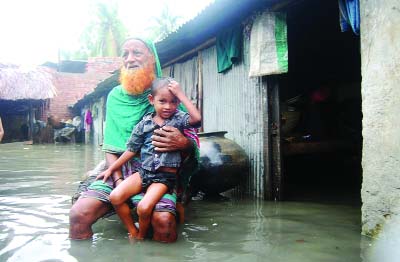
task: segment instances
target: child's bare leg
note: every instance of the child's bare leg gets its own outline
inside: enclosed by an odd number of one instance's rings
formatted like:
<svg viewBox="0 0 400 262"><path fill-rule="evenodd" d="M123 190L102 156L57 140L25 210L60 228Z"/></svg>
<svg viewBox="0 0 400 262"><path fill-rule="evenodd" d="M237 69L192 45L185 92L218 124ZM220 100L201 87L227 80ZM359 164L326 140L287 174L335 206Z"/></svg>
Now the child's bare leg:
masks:
<svg viewBox="0 0 400 262"><path fill-rule="evenodd" d="M137 212L139 217L139 231L137 235L137 239L144 239L148 230L150 224L152 213L154 208L157 203L168 190L168 188L165 184L159 183L152 183L148 188L142 200L138 204L137 208Z"/></svg>
<svg viewBox="0 0 400 262"><path fill-rule="evenodd" d="M134 221L132 217L129 205L125 203L122 203L124 204L114 206L115 210L123 223L127 229L130 238L136 238L138 233L138 230L134 224Z"/></svg>
<svg viewBox="0 0 400 262"><path fill-rule="evenodd" d="M126 202L130 197L137 194L141 192L142 188L141 182L142 182L140 175L137 172L130 176L122 182L111 192L110 196L110 200L114 207L116 212L127 229L131 238L135 238L138 234L138 230L134 224L129 206Z"/></svg>

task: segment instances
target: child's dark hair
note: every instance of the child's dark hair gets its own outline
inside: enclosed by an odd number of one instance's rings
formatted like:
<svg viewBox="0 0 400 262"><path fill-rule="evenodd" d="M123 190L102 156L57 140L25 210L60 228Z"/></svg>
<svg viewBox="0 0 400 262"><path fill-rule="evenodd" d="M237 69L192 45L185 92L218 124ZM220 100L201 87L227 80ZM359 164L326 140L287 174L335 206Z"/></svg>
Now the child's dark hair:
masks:
<svg viewBox="0 0 400 262"><path fill-rule="evenodd" d="M163 87L165 87L172 81L174 81L174 79L170 77L160 77L153 80L153 81L151 85L151 95L153 95L154 96L159 89Z"/></svg>

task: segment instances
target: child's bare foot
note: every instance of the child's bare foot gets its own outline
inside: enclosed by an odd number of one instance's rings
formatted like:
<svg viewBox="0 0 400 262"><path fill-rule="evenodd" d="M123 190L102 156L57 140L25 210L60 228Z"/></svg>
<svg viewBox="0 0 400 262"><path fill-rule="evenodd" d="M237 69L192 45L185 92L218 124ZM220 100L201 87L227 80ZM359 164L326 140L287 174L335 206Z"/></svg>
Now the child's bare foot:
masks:
<svg viewBox="0 0 400 262"><path fill-rule="evenodd" d="M128 239L130 244L134 244L138 241L136 241L136 237L135 237L128 233Z"/></svg>
<svg viewBox="0 0 400 262"><path fill-rule="evenodd" d="M138 231L136 230L134 231L128 232L128 236L130 240L136 239L138 235Z"/></svg>
<svg viewBox="0 0 400 262"><path fill-rule="evenodd" d="M135 239L140 241L144 240L144 237L136 236L136 238Z"/></svg>
<svg viewBox="0 0 400 262"><path fill-rule="evenodd" d="M136 235L134 236L129 233L128 234L128 238L130 243L133 244L139 242L137 241L141 241L145 239L143 238L141 238Z"/></svg>
<svg viewBox="0 0 400 262"><path fill-rule="evenodd" d="M135 240L137 236L137 234L134 234L128 233L128 236L129 240Z"/></svg>
<svg viewBox="0 0 400 262"><path fill-rule="evenodd" d="M136 222L135 221L134 226L136 230L137 231L131 232L129 232L128 235L130 242L136 242L136 240L144 240L144 236L143 238L141 235L140 236L138 231L139 225L139 224L140 223Z"/></svg>

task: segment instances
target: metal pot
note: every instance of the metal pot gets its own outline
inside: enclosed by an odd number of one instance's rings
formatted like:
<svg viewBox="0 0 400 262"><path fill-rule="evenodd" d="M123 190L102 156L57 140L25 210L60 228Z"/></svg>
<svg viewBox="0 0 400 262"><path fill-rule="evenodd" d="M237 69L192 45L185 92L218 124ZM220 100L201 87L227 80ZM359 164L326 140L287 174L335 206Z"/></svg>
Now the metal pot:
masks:
<svg viewBox="0 0 400 262"><path fill-rule="evenodd" d="M238 144L224 136L228 132L224 131L199 133L200 145L200 170L192 179L192 186L195 191L200 190L207 194L218 194L233 188L239 184L248 173L248 158L245 152Z"/></svg>

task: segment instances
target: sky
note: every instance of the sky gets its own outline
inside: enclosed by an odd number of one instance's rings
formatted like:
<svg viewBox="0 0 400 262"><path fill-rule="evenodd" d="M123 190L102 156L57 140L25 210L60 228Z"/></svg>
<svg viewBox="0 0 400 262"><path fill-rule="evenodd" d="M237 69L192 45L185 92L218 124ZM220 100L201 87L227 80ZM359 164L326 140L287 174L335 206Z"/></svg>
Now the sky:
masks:
<svg viewBox="0 0 400 262"><path fill-rule="evenodd" d="M9 63L32 66L41 64L47 61L57 62L59 50L72 50L78 46L78 39L85 25L89 23L90 9L94 0L1 0L0 7L0 63ZM168 4L173 15L182 17L181 21L184 22L192 18L214 0L145 0L141 1L135 0L111 0L118 2L119 10L119 14L122 20L132 34L140 34L147 27L151 17L161 13L161 9L164 3Z"/></svg>

